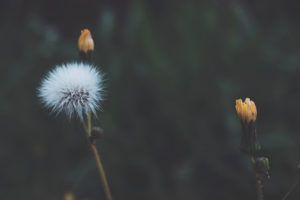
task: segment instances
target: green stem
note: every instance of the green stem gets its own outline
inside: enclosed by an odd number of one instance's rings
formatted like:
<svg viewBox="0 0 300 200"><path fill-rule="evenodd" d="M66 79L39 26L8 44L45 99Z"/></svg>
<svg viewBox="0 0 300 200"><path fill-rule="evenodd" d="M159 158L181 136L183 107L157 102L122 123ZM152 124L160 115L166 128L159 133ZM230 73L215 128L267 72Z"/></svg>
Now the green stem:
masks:
<svg viewBox="0 0 300 200"><path fill-rule="evenodd" d="M257 199L260 200L264 200L263 190L263 186L261 181L260 176L259 174L255 168L255 160L253 156L251 156L250 159L252 165L253 171L255 178L256 182L257 194Z"/></svg>
<svg viewBox="0 0 300 200"><path fill-rule="evenodd" d="M89 143L90 148L93 154L95 160L97 164L98 170L100 174L101 180L103 184L103 186L107 199L108 200L112 200L112 198L110 190L108 183L103 166L102 162L101 161L100 156L96 147L95 144L91 143L91 142L89 139L91 135L91 114L89 111L87 119L87 126L85 125L83 125L87 128L85 128Z"/></svg>
<svg viewBox="0 0 300 200"><path fill-rule="evenodd" d="M87 118L87 134L89 138L91 135L91 113L89 110Z"/></svg>
<svg viewBox="0 0 300 200"><path fill-rule="evenodd" d="M106 176L102 163L100 159L100 156L95 145L91 144L90 146L92 151L97 164L100 175L103 185L104 189L107 199L108 200L112 200L112 198L110 190Z"/></svg>

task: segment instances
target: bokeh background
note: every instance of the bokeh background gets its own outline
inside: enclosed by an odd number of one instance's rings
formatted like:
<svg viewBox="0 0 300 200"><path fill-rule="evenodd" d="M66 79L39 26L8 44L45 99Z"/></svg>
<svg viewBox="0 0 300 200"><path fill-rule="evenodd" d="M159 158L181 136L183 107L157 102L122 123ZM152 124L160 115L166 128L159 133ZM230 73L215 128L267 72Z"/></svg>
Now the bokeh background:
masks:
<svg viewBox="0 0 300 200"><path fill-rule="evenodd" d="M263 179L266 199L281 199L297 178L297 166L300 162L300 37L300 5L299 1L233 0L163 0L146 1L50 0L14 0L1 2L0 13L0 71L0 199L47 200L62 200L68 191L79 200L105 199L95 162L89 150L81 124L77 121L68 121L62 116L57 117L49 115L37 98L37 89L43 76L57 64L78 60L77 40L81 29L90 28L95 42L93 60L106 74L106 99L103 103L103 110L94 124L103 127L105 134L97 143L115 200L190 200L235 199L252 200L256 198L255 182L248 159L239 150L241 127L234 108L235 99L249 97L255 101L258 109L257 127L263 155L269 156L271 165L270 180ZM299 189L290 199L300 199Z"/></svg>

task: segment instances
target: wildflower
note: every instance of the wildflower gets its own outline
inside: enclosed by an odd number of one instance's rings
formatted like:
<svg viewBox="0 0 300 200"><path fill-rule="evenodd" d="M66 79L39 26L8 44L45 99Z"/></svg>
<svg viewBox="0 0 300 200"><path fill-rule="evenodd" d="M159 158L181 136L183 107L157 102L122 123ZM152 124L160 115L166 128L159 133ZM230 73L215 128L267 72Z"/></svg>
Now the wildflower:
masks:
<svg viewBox="0 0 300 200"><path fill-rule="evenodd" d="M83 29L82 31L81 29L81 34L78 40L78 46L79 50L85 53L87 53L89 51L93 51L94 49L94 44L90 31L87 29Z"/></svg>
<svg viewBox="0 0 300 200"><path fill-rule="evenodd" d="M240 99L236 100L236 106L235 104L236 111L240 120L242 124L242 132L243 132L241 140L241 150L250 155L256 155L260 149L260 146L258 142L256 130L255 123L257 116L257 112L256 107L254 102L249 99L251 98L246 98L244 102Z"/></svg>
<svg viewBox="0 0 300 200"><path fill-rule="evenodd" d="M240 99L236 100L236 104L235 108L240 120L244 123L245 123L249 124L252 120L254 122L256 121L257 113L256 107L254 102L249 99L251 98L246 98L244 102L242 102L242 99Z"/></svg>
<svg viewBox="0 0 300 200"><path fill-rule="evenodd" d="M56 66L52 71L51 70L48 74L43 80L40 87L38 89L38 95L47 108L52 109L52 112L56 112L58 114L64 111L69 119L74 115L77 115L82 121L85 114L86 116L90 110L94 115L100 107L99 103L102 99L103 85L103 76L96 68L91 65L84 63L78 63L74 62Z"/></svg>

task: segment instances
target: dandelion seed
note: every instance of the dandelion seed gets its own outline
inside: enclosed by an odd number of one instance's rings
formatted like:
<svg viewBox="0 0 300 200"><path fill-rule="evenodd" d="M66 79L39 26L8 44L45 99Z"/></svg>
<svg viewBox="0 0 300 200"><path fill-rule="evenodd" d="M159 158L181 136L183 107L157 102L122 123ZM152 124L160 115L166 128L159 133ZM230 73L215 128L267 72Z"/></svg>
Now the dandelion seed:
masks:
<svg viewBox="0 0 300 200"><path fill-rule="evenodd" d="M94 66L84 63L78 63L74 62L56 66L52 71L51 70L48 74L42 81L41 85L38 89L38 95L47 108L51 108L53 113L54 112L58 114L64 111L69 119L76 115L82 120L88 113L90 111L94 114L96 114L96 111L100 109L100 101L103 100L103 76Z"/></svg>

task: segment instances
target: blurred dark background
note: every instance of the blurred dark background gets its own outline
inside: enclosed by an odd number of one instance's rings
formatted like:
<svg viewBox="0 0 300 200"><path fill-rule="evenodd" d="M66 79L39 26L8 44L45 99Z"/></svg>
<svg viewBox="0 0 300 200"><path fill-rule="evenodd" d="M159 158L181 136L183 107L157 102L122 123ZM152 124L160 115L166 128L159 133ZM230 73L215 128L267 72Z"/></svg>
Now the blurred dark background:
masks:
<svg viewBox="0 0 300 200"><path fill-rule="evenodd" d="M242 0L204 0L200 1L160 0L151 1L45 0L36 1L24 0L2 1L0 9L0 127L0 199L47 200L62 199L66 192L72 192L77 200L105 199L95 162L88 148L83 129L78 121L67 121L64 116L55 117L43 108L36 95L42 77L57 64L78 60L77 40L81 29L90 28L95 44L94 61L106 74L106 100L103 104L103 110L94 124L103 127L105 134L97 143L115 200L205 200L218 199L233 200L237 199L250 200L256 199L255 183L248 158L239 151L241 128L234 109L235 99L249 97L255 101L258 109L257 127L263 155L269 156L271 165L271 180L263 179L266 199L281 199L297 178L297 165L300 161L300 37L300 5L299 1L261 0L250 1ZM299 189L290 199L300 199Z"/></svg>

